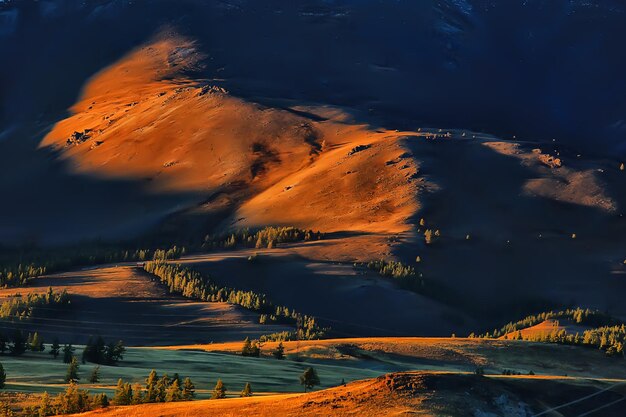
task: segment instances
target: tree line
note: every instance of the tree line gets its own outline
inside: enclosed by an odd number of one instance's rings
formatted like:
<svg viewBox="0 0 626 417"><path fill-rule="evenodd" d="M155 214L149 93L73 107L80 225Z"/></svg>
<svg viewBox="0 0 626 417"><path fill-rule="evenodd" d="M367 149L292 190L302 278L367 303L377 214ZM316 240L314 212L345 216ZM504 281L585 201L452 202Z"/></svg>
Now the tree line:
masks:
<svg viewBox="0 0 626 417"><path fill-rule="evenodd" d="M109 401L107 395L103 393L90 394L88 390L80 389L75 382L71 382L64 392L59 393L56 397L51 397L46 391L42 395L39 404L26 406L19 414L15 414L9 410L6 415L10 416L31 417L43 417L70 414L81 413L109 406Z"/></svg>
<svg viewBox="0 0 626 417"><path fill-rule="evenodd" d="M163 261L150 261L144 263L143 267L145 271L156 277L162 284L166 285L170 293L179 294L185 297L210 302L226 302L240 306L252 311L261 313L260 323L280 323L295 324L297 328L296 333L279 334L287 340L295 338L306 339L318 339L324 336L328 329L321 328L313 317L301 314L287 307L275 305L263 294L220 286L208 277L192 269Z"/></svg>
<svg viewBox="0 0 626 417"><path fill-rule="evenodd" d="M259 248L274 248L277 244L304 241L319 240L324 237L323 233L291 227L277 227L270 226L257 230L252 230L248 228L240 229L230 233L212 236L207 234L202 245L202 249L211 249L220 248L231 249L239 246Z"/></svg>
<svg viewBox="0 0 626 417"><path fill-rule="evenodd" d="M377 272L382 276L392 278L403 288L416 292L423 292L425 286L425 282L421 274L417 273L414 267L397 261L380 259L368 262L366 267Z"/></svg>
<svg viewBox="0 0 626 417"><path fill-rule="evenodd" d="M17 287L26 285L30 279L43 275L62 271L81 266L117 262L141 262L153 259L175 259L185 254L185 248L176 246L165 249L126 249L113 246L83 245L85 246L42 250L43 249L10 249L0 248L0 287L4 288L11 287Z"/></svg>
<svg viewBox="0 0 626 417"><path fill-rule="evenodd" d="M104 339L98 336L95 340L92 336L82 350L82 363L90 362L98 364L115 365L118 361L122 360L126 350L122 341L112 342L107 343ZM28 351L35 352L42 352L46 351L46 345L43 337L36 331L27 335L20 329L15 329L10 336L0 333L0 355L8 354L14 356L20 356ZM64 363L70 363L74 355L76 348L71 344L60 345L58 338L55 338L49 346L49 352L56 360L60 355Z"/></svg>
<svg viewBox="0 0 626 417"><path fill-rule="evenodd" d="M117 262L144 262L150 260L176 259L185 254L187 250L184 246L176 245L163 249L154 243L162 239L142 239L147 248L137 250L136 245L144 245L138 241L134 243L112 244L93 243L85 245L43 249L31 247L15 248L0 246L0 288L25 286L29 280L43 275L67 270L75 267ZM196 242L187 242L192 250L223 248L234 248L238 246L262 248L272 248L281 243L316 240L324 238L323 233L291 227L268 227L256 230L245 228L227 234L213 235L206 235L201 243Z"/></svg>
<svg viewBox="0 0 626 417"><path fill-rule="evenodd" d="M22 320L32 317L37 313L39 308L43 308L47 310L60 310L70 305L70 297L66 290L59 292L55 292L50 286L48 291L42 294L30 293L24 296L18 293L0 304L0 318L13 318Z"/></svg>
<svg viewBox="0 0 626 417"><path fill-rule="evenodd" d="M124 381L120 378L118 381L113 399L114 405L129 405L149 403L171 402L180 401L188 401L193 399L195 395L195 386L189 377L182 380L178 374L174 374L171 378L166 373L159 377L156 371L152 370L146 379L144 387L138 383L132 384Z"/></svg>
<svg viewBox="0 0 626 417"><path fill-rule="evenodd" d="M560 311L545 312L535 315L529 316L517 322L511 322L499 329L479 335L472 334L468 337L489 338L496 338L503 337L514 340L522 340L538 342L545 342L572 345L591 347L602 350L609 356L624 357L626 341L626 325L615 318L597 310L577 308ZM580 325L593 327L582 332L570 333L563 329L547 332L541 332L526 334L520 330L531 327L546 320L567 320Z"/></svg>
<svg viewBox="0 0 626 417"><path fill-rule="evenodd" d="M495 329L491 332L476 335L473 333L468 337L498 338L517 331L534 326L547 320L568 320L576 324L585 325L592 327L610 326L615 325L620 323L620 321L609 315L598 310L585 309L581 308L575 308L571 309L542 312L534 315L530 315L516 322L510 322L498 329Z"/></svg>

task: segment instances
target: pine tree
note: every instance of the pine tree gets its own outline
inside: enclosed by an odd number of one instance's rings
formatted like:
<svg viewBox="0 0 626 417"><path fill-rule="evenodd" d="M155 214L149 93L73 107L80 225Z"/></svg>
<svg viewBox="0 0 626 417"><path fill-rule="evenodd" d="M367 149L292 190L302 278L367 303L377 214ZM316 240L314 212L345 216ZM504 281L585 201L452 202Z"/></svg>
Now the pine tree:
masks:
<svg viewBox="0 0 626 417"><path fill-rule="evenodd" d="M261 346L260 342L255 340L251 344L250 355L248 356L256 357L260 357L261 347Z"/></svg>
<svg viewBox="0 0 626 417"><path fill-rule="evenodd" d="M38 415L42 417L51 416L55 414L51 401L49 394L46 392L44 392L41 398L38 408Z"/></svg>
<svg viewBox="0 0 626 417"><path fill-rule="evenodd" d="M252 345L250 339L247 337L246 336L242 349L242 356L251 356L252 349Z"/></svg>
<svg viewBox="0 0 626 417"><path fill-rule="evenodd" d="M116 405L130 405L132 397L132 393L130 389L129 390L130 385L126 383L125 384L121 378L118 381L114 395L113 402Z"/></svg>
<svg viewBox="0 0 626 417"><path fill-rule="evenodd" d="M431 229L427 229L424 233L424 235L425 243L428 244L432 243L433 235L433 233Z"/></svg>
<svg viewBox="0 0 626 417"><path fill-rule="evenodd" d="M60 346L58 340L58 338L55 338L53 341L52 345L51 345L49 354L53 355L53 356L55 360L58 356L60 351Z"/></svg>
<svg viewBox="0 0 626 417"><path fill-rule="evenodd" d="M192 399L195 395L195 387L190 378L188 377L183 381L182 399L187 401Z"/></svg>
<svg viewBox="0 0 626 417"><path fill-rule="evenodd" d="M168 402L174 402L182 400L182 396L180 384L178 379L173 379L167 390L165 401Z"/></svg>
<svg viewBox="0 0 626 417"><path fill-rule="evenodd" d="M45 350L44 339L37 333L39 332L35 332L33 336L33 338L31 342L31 350L35 352L42 352Z"/></svg>
<svg viewBox="0 0 626 417"><path fill-rule="evenodd" d="M226 388L221 379L218 379L218 380L214 389L212 393L212 399L221 399L226 397Z"/></svg>
<svg viewBox="0 0 626 417"><path fill-rule="evenodd" d="M146 393L144 399L145 402L148 403L156 402L157 398L157 384L159 379L157 374L155 370L153 369L146 380Z"/></svg>
<svg viewBox="0 0 626 417"><path fill-rule="evenodd" d="M5 387L6 377L6 373L4 369L2 364L0 362L0 389L2 389Z"/></svg>
<svg viewBox="0 0 626 417"><path fill-rule="evenodd" d="M78 374L79 366L78 361L76 357L72 357L72 358L68 367L65 379L65 382L69 383L71 382L75 382L79 380Z"/></svg>
<svg viewBox="0 0 626 417"><path fill-rule="evenodd" d="M107 395L103 393L93 395L92 404L94 408L105 408L109 406L109 401Z"/></svg>
<svg viewBox="0 0 626 417"><path fill-rule="evenodd" d="M305 393L309 389L313 388L315 386L320 384L319 378L315 370L311 367L308 367L300 376L300 384L304 386Z"/></svg>
<svg viewBox="0 0 626 417"><path fill-rule="evenodd" d="M132 396L131 403L135 405L140 404L144 402L143 394L141 385L138 383L136 383L132 385Z"/></svg>
<svg viewBox="0 0 626 417"><path fill-rule="evenodd" d="M87 362L94 362L99 363L95 360L96 353L94 347L93 340L94 339L90 336L83 350L82 355L82 362L83 364Z"/></svg>
<svg viewBox="0 0 626 417"><path fill-rule="evenodd" d="M284 346L282 342L279 342L278 346L276 348L272 353L275 358L281 360L285 358L284 351Z"/></svg>
<svg viewBox="0 0 626 417"><path fill-rule="evenodd" d="M73 353L75 349L72 346L72 344L66 344L63 349L63 362L66 363L71 363L73 357Z"/></svg>
<svg viewBox="0 0 626 417"><path fill-rule="evenodd" d="M12 341L12 345L10 347L10 354L17 356L22 355L26 350L26 341L23 334L21 330L16 330L13 335Z"/></svg>
<svg viewBox="0 0 626 417"><path fill-rule="evenodd" d="M94 384L99 382L99 376L100 366L95 366L93 369L91 374L89 380L90 383Z"/></svg>
<svg viewBox="0 0 626 417"><path fill-rule="evenodd" d="M157 393L156 400L158 402L165 402L166 398L167 390L170 385L170 379L166 373L165 373L157 383L156 388Z"/></svg>
<svg viewBox="0 0 626 417"><path fill-rule="evenodd" d="M247 382L244 387L243 391L241 392L240 397L248 397L252 396L252 391L251 386L249 382Z"/></svg>

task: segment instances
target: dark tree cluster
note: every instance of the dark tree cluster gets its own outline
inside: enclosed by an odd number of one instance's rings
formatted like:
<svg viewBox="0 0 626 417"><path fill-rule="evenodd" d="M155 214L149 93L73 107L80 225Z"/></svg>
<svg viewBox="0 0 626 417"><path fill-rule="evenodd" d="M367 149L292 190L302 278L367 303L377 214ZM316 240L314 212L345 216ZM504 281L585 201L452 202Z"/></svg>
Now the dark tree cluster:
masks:
<svg viewBox="0 0 626 417"><path fill-rule="evenodd" d="M19 415L21 417L43 417L70 414L81 413L101 408L108 407L109 401L106 394L101 393L92 395L86 390L80 389L75 382L70 382L68 388L63 392L52 399L46 391L42 396L39 404L25 407Z"/></svg>
<svg viewBox="0 0 626 417"><path fill-rule="evenodd" d="M508 339L538 342L544 342L591 347L602 350L609 356L624 357L626 341L626 324L604 313L594 310L577 308L560 311L551 311L527 317L515 323L509 323L502 328L476 337L473 333L468 337L493 338L504 337ZM549 332L527 333L522 333L521 330L531 327L548 319L555 320L567 320L580 325L597 326L579 333L568 333L565 329L560 329Z"/></svg>
<svg viewBox="0 0 626 417"><path fill-rule="evenodd" d="M241 353L243 357L244 356L253 357L260 357L261 347L261 343L256 340L252 341L247 337L245 338Z"/></svg>
<svg viewBox="0 0 626 417"><path fill-rule="evenodd" d="M116 343L111 342L107 343L102 337L99 336L95 338L90 337L84 348L82 355L82 362L88 362L107 365L114 365L119 361L123 359L123 356L126 350L121 340Z"/></svg>
<svg viewBox="0 0 626 417"><path fill-rule="evenodd" d="M5 354L7 353L14 356L18 356L23 354L27 351L38 352L43 352L45 349L44 340L42 336L37 332L25 334L22 330L17 329L12 332L10 336L0 333L0 354Z"/></svg>
<svg viewBox="0 0 626 417"><path fill-rule="evenodd" d="M179 294L185 297L212 302L226 302L240 306L253 311L261 313L260 322L265 323L269 322L278 323L297 324L299 335L294 335L304 339L317 339L323 337L326 331L319 326L313 317L303 315L292 309L282 306L276 306L268 300L265 295L249 291L238 290L226 287L222 287L215 283L208 277L204 276L197 271L174 264L161 261L151 261L144 264L143 269L158 278L161 283L167 286L170 293Z"/></svg>
<svg viewBox="0 0 626 417"><path fill-rule="evenodd" d="M152 370L145 381L145 385L137 384L131 384L119 379L115 392L113 403L117 405L128 405L148 403L177 402L175 401L189 401L193 399L195 395L195 386L190 378L181 379L177 373L170 378L166 373L159 377L156 371Z"/></svg>
<svg viewBox="0 0 626 417"><path fill-rule="evenodd" d="M402 287L415 292L424 292L425 282L421 274L416 272L415 268L397 261L380 259L366 263L368 268L377 272L382 276L392 278Z"/></svg>

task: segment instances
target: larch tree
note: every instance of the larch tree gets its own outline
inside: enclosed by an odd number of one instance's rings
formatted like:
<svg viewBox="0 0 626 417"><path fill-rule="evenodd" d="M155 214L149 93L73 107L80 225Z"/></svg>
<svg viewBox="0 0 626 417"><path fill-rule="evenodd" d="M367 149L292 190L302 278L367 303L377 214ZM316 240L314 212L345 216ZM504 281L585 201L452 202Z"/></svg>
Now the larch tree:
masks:
<svg viewBox="0 0 626 417"><path fill-rule="evenodd" d="M309 367L301 374L299 378L300 380L300 384L304 386L305 393L309 389L313 388L315 386L320 384L320 380L314 368Z"/></svg>
<svg viewBox="0 0 626 417"><path fill-rule="evenodd" d="M247 382L244 387L244 388L240 394L241 397L248 397L252 396L252 391L251 386L249 382Z"/></svg>
<svg viewBox="0 0 626 417"><path fill-rule="evenodd" d="M226 387L223 383L221 379L218 379L218 380L214 389L212 393L212 399L222 399L226 397Z"/></svg>

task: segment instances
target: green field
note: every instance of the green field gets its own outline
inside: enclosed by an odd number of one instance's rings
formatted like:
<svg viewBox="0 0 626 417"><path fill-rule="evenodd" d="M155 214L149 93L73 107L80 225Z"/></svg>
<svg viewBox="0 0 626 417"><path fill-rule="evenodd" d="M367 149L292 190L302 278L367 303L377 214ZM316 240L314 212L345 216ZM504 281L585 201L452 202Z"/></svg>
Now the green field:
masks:
<svg viewBox="0 0 626 417"><path fill-rule="evenodd" d="M366 362L340 361L338 365L323 364L304 361L283 360L243 357L238 355L192 351L174 351L145 348L129 348L122 361L116 366L100 366L100 383L93 385L86 382L96 364L81 364L79 372L80 379L79 384L93 392L105 392L111 395L119 377L131 383L136 382L143 383L149 372L154 368L160 375L167 372L170 377L176 372L183 378L189 376L196 385L198 398L207 398L219 377L223 380L228 389L238 393L246 382L250 382L255 392L300 392L303 388L299 385L298 377L306 367L313 366L317 370L324 388L339 385L342 379L349 381L379 376L385 370L368 368ZM55 361L50 354L29 352L19 357L5 356L0 358L7 374L6 391L27 392L43 392L56 393L65 389L64 378L68 365L63 362L60 355ZM77 353L81 352L82 347L78 347Z"/></svg>

